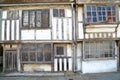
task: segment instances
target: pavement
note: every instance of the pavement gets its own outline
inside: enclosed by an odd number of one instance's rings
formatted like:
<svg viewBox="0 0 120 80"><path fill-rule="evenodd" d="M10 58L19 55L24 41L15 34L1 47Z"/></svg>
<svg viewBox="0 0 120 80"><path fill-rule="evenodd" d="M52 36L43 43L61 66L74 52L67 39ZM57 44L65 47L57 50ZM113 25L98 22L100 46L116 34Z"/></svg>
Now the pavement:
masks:
<svg viewBox="0 0 120 80"><path fill-rule="evenodd" d="M76 73L69 72L61 73L0 73L0 80L120 80L120 72L119 71L117 72L100 73L92 73L88 74Z"/></svg>

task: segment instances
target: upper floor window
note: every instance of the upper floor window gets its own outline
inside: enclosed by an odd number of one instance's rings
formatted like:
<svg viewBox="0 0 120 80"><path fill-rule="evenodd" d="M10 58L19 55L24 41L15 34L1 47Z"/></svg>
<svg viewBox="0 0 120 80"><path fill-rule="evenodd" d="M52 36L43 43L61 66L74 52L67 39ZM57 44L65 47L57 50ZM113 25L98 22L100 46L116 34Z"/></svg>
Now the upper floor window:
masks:
<svg viewBox="0 0 120 80"><path fill-rule="evenodd" d="M14 11L10 10L12 11L7 11L7 19L11 19L14 20L19 19L19 11L15 10Z"/></svg>
<svg viewBox="0 0 120 80"><path fill-rule="evenodd" d="M25 27L36 28L34 27L48 28L49 26L49 10L47 9L43 9L45 10L24 10L23 13L23 17L22 15L23 19L22 17L23 21L22 26Z"/></svg>
<svg viewBox="0 0 120 80"><path fill-rule="evenodd" d="M65 10L63 9L53 9L53 16L56 17L65 17Z"/></svg>
<svg viewBox="0 0 120 80"><path fill-rule="evenodd" d="M91 23L104 22L113 23L117 21L116 16L116 6L99 6L93 5L89 5L87 6L86 7L86 14L85 18L86 16L86 21L84 22Z"/></svg>

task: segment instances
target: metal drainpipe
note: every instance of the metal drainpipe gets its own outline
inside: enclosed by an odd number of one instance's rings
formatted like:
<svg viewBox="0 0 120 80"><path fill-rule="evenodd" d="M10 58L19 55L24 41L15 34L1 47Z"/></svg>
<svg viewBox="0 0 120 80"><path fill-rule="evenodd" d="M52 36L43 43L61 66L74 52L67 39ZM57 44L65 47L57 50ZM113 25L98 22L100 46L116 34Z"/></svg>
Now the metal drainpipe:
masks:
<svg viewBox="0 0 120 80"><path fill-rule="evenodd" d="M75 4L73 3L71 4L72 10L72 29L73 27L72 32L73 30L72 34L73 46L73 72L76 72L77 67L76 63L77 65L76 56L76 47L77 49L76 44L77 46L76 41L76 25L75 22L76 22L75 18L76 20L75 15Z"/></svg>

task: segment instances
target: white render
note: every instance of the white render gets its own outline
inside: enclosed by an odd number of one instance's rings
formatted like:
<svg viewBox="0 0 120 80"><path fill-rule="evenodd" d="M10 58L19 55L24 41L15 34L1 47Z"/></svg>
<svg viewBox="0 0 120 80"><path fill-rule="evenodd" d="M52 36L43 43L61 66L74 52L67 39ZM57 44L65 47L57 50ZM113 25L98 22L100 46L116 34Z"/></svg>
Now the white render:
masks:
<svg viewBox="0 0 120 80"><path fill-rule="evenodd" d="M117 71L117 60L113 60L115 59L111 60L95 60L87 61L87 60L82 62L82 72L85 73L95 73L108 72L113 72Z"/></svg>

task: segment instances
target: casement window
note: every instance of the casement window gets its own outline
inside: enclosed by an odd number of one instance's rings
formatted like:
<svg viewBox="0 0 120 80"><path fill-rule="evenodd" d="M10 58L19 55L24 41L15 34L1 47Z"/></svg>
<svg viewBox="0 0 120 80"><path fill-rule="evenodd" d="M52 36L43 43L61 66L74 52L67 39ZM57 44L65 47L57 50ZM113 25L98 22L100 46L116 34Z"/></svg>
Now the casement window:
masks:
<svg viewBox="0 0 120 80"><path fill-rule="evenodd" d="M84 54L84 59L93 59L98 58L96 59L105 58L114 58L114 53L115 55L114 51L115 53L115 42L113 41L85 41L84 44L84 52L83 56Z"/></svg>
<svg viewBox="0 0 120 80"><path fill-rule="evenodd" d="M51 44L23 44L21 50L21 62L24 63L28 63L26 62L30 63L34 63L47 62L51 62L52 60L52 54L51 50L52 50Z"/></svg>
<svg viewBox="0 0 120 80"><path fill-rule="evenodd" d="M10 10L12 11L7 11L7 19L9 19L14 20L19 19L19 11L15 10Z"/></svg>
<svg viewBox="0 0 120 80"><path fill-rule="evenodd" d="M116 8L116 6L101 6L97 5L99 6L95 5L87 5L85 8L86 12L85 13L85 22L87 23L91 23L104 22L113 23L117 21Z"/></svg>
<svg viewBox="0 0 120 80"><path fill-rule="evenodd" d="M63 9L53 9L53 17L65 17L65 10Z"/></svg>
<svg viewBox="0 0 120 80"><path fill-rule="evenodd" d="M55 56L58 57L62 57L66 56L66 45L55 45Z"/></svg>
<svg viewBox="0 0 120 80"><path fill-rule="evenodd" d="M22 21L22 27L27 28L48 28L49 26L49 10L48 9L45 9L41 10L24 10L22 13L22 18L23 16Z"/></svg>

